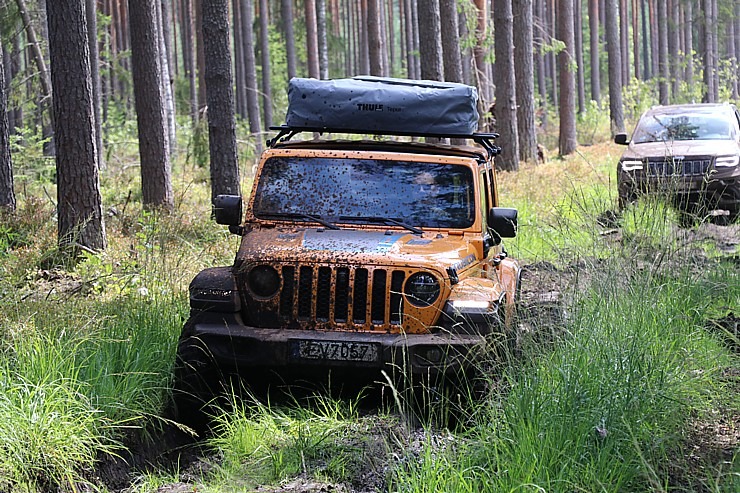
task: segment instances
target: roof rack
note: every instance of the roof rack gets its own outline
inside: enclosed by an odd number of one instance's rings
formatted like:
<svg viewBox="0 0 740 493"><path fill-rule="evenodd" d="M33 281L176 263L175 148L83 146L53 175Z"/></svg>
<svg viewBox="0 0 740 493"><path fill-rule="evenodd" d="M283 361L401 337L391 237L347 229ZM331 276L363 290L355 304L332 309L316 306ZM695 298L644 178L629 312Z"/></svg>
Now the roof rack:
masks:
<svg viewBox="0 0 740 493"><path fill-rule="evenodd" d="M382 131L372 130L362 130L319 128L291 127L286 125L268 127L271 130L279 132L274 138L266 140L267 147L273 147L280 142L287 142L298 133L307 132L323 134L324 133L337 133L354 134L377 135L419 137L442 138L460 138L471 139L486 150L489 158L491 158L501 153L501 148L492 142L500 135L496 133L475 133L466 135L448 134L438 134L407 132Z"/></svg>

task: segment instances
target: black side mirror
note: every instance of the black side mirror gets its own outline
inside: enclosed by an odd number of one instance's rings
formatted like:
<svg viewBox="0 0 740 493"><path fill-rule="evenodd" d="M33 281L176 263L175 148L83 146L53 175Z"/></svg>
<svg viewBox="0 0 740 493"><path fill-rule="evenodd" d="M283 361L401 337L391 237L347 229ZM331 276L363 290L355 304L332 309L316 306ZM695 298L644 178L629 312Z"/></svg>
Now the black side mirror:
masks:
<svg viewBox="0 0 740 493"><path fill-rule="evenodd" d="M241 223L242 217L242 197L235 195L217 195L213 202L213 216L218 224L233 226L237 226Z"/></svg>
<svg viewBox="0 0 740 493"><path fill-rule="evenodd" d="M500 243L502 238L512 238L516 236L518 209L495 207L490 209L487 217L488 223L488 227L496 242L496 244Z"/></svg>
<svg viewBox="0 0 740 493"><path fill-rule="evenodd" d="M623 133L619 133L614 136L614 141L616 144L623 145L628 145L629 141L627 137L627 134Z"/></svg>

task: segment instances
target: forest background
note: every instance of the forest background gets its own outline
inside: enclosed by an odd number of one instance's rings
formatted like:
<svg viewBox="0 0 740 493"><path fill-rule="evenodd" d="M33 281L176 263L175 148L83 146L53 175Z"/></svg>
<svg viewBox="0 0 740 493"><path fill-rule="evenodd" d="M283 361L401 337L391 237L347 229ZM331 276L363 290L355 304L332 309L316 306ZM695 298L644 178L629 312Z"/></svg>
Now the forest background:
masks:
<svg viewBox="0 0 740 493"><path fill-rule="evenodd" d="M615 215L615 170L620 150L609 142L654 103L737 101L740 46L740 1L727 0L0 0L0 417L0 489L23 491L79 490L177 491L177 485L210 492L273 485L275 491L302 491L332 487L355 491L511 491L515 489L637 491L737 491L740 478L737 328L740 299L737 225L678 228L674 212L660 202L644 201ZM166 412L176 340L187 310L186 285L200 268L231 263L237 240L210 222L210 202L217 193L249 193L253 167L272 126L283 122L289 77L339 78L361 74L465 82L479 89L482 130L496 130L504 153L497 159L503 203L520 209L520 233L508 250L527 265L525 295L568 297L568 320L527 321L534 334L542 327L547 337L532 337L519 357L497 362L489 397L473 407L465 430L408 429L402 403L390 414L363 415L355 403L320 398L315 405L281 408L248 404L216 418L220 426L202 449L152 464L174 434Z"/></svg>

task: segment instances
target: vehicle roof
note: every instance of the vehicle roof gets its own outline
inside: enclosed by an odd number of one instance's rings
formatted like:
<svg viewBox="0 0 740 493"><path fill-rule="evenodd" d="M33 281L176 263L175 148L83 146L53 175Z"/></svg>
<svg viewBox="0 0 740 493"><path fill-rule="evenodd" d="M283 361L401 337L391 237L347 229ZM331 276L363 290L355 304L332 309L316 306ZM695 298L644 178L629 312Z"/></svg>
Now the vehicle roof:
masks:
<svg viewBox="0 0 740 493"><path fill-rule="evenodd" d="M487 151L481 147L426 143L422 142L414 142L362 140L336 139L336 140L287 141L276 143L273 148L278 149L351 150L385 152L400 152L412 154L440 155L466 157L482 161L487 160Z"/></svg>
<svg viewBox="0 0 740 493"><path fill-rule="evenodd" d="M735 112L735 106L727 103L693 103L691 104L686 104L664 105L654 106L647 110L644 115L669 115L674 114L699 113Z"/></svg>

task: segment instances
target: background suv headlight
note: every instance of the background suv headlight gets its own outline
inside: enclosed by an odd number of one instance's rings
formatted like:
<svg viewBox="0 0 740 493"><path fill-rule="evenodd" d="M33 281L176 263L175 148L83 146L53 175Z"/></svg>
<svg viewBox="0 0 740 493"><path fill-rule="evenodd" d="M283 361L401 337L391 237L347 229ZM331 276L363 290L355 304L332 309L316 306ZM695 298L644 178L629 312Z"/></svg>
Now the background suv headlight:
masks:
<svg viewBox="0 0 740 493"><path fill-rule="evenodd" d="M623 159L620 163L621 170L626 172L630 171L641 170L643 169L643 164L641 160L629 159Z"/></svg>
<svg viewBox="0 0 740 493"><path fill-rule="evenodd" d="M740 155L731 155L729 156L718 156L715 161L715 167L733 167L737 166L740 161Z"/></svg>

